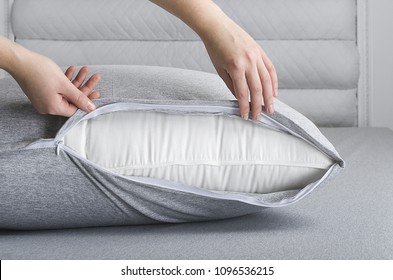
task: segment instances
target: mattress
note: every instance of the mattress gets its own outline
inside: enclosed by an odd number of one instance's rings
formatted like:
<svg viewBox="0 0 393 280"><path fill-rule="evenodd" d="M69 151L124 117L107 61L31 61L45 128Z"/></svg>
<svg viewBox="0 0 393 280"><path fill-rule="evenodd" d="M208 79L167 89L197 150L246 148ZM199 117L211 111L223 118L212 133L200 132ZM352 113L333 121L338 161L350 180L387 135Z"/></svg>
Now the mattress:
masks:
<svg viewBox="0 0 393 280"><path fill-rule="evenodd" d="M57 230L29 231L0 231L0 259L7 259L393 259L393 198L392 194L393 180L393 131L383 128L325 128L321 130L333 144L346 161L346 168L337 178L311 194L308 198L285 208L271 208L252 215L226 220L196 223L151 225Z"/></svg>

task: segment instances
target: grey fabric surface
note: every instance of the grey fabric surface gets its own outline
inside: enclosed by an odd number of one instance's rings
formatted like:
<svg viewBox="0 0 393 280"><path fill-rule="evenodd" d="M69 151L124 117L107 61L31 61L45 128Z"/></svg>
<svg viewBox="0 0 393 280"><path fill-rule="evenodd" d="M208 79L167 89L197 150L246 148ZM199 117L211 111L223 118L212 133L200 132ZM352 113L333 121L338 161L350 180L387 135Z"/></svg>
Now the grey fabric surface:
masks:
<svg viewBox="0 0 393 280"><path fill-rule="evenodd" d="M0 259L7 259L393 259L393 173L393 132L387 129L371 128L328 128L322 130L346 161L346 169L335 179L300 202L284 208L268 209L252 215L226 220L195 223L76 229L35 231L0 231Z"/></svg>
<svg viewBox="0 0 393 280"><path fill-rule="evenodd" d="M391 191L393 179L391 174L393 157L392 145L393 133L386 129L326 129L325 133L346 160L347 167L338 177L299 203L285 208L269 209L253 215L227 220L201 223L153 225L126 227L93 228L62 230L30 231L2 231L0 235L0 258L12 259L33 258L95 258L110 259L211 258L358 258L392 258L392 221L393 207ZM0 107L1 116L0 129L0 151L7 154L39 137L52 137L64 122L65 118L42 116L38 115L12 81L4 80L0 82L2 91ZM176 70L167 70L175 77L160 85L165 76L161 70L157 72L158 82L142 74L133 79L127 76L128 71L120 72L110 78L111 83L102 83L100 89L105 97L118 97L140 98L148 93L148 98L170 99L179 94L189 93L184 99L225 99L231 95L217 88L214 78L209 82L201 83L199 79L189 79L192 72L177 73ZM86 189L81 195L80 199L89 199L96 190ZM122 217L116 216L111 219L111 212L104 213L110 222L116 223ZM103 216L91 209L83 209L92 213L91 217L98 220ZM37 168L60 168L55 164L47 167L44 160ZM83 217L76 215L68 218L75 221L75 227ZM186 78L193 81L187 91L184 86ZM48 187L50 194L60 201L66 199L58 196ZM145 91L136 91L126 87L132 87L144 87ZM37 179L32 171L31 180L45 180L45 176ZM25 126L32 126L26 133L19 133ZM103 200L95 202L100 206L108 202ZM62 212L62 208L56 209L59 204L54 204L55 211ZM37 199L37 195L32 192L32 198ZM73 169L67 170L72 177ZM141 70L144 74L153 72ZM27 204L24 211L30 211ZM16 156L15 163L21 162ZM202 75L198 78L211 77ZM15 168L22 168L15 164ZM72 203L66 207L73 207Z"/></svg>
<svg viewBox="0 0 393 280"><path fill-rule="evenodd" d="M269 117L313 144L332 159L334 163L323 179L304 185L298 185L297 190L286 191L268 194L259 194L210 191L163 180L148 180L138 181L137 177L120 176L92 164L92 162L78 156L61 144L65 132L72 127L84 117L92 116L117 110L125 110L125 105L131 106L127 110L140 106L145 110L158 110L156 106L160 106L162 111L165 103L169 110L176 110L176 105L186 106L185 112L192 112L198 109L204 113L208 106L216 108L219 105L236 112L237 101L158 101L145 100L141 103L112 103L115 101L102 99L96 101L97 106L104 105L88 115L80 110L70 118L59 131L54 139L35 141L25 149L11 149L0 152L0 224L0 228L11 229L47 229L94 226L145 224L160 222L180 222L203 221L241 216L256 212L265 207L277 207L292 204L303 198L338 173L344 163L334 148L311 122L293 109L276 100L276 112ZM28 126L20 126L16 133L7 136L11 139L32 129ZM3 126L12 126L12 120L5 118L0 121ZM215 108L213 112L226 112ZM185 98L183 94L178 94L179 99ZM186 109L193 105L196 109Z"/></svg>

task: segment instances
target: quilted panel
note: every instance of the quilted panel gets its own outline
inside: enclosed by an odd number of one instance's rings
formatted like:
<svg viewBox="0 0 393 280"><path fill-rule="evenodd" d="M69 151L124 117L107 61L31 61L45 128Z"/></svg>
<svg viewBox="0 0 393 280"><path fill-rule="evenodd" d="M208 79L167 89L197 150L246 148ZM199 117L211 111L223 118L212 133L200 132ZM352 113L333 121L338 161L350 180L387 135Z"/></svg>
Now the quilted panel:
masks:
<svg viewBox="0 0 393 280"><path fill-rule="evenodd" d="M112 98L161 99L176 99L180 91L186 99L209 100L221 100L234 99L234 97L229 91L223 82L218 76L213 74L193 71L180 71L174 68L149 67L145 66L91 66L91 72L101 72L103 80L98 89L105 97ZM290 104L294 108L298 110L320 126L357 126L357 113L356 106L357 102L356 93L356 89L346 90L327 89L317 90L312 89L306 90L285 90L281 89L279 92L279 99ZM140 96L134 94L142 91L141 88L145 88L147 94ZM189 96L184 95L189 92Z"/></svg>
<svg viewBox="0 0 393 280"><path fill-rule="evenodd" d="M6 15L6 4L1 1L0 2L0 35L8 37L7 36L7 32L6 27L8 22L7 21L8 19Z"/></svg>
<svg viewBox="0 0 393 280"><path fill-rule="evenodd" d="M12 17L12 21L14 32L17 38L24 39L89 40L195 40L199 39L196 34L178 19L146 0L33 0L27 1L15 0ZM260 40L273 39L322 39L355 40L356 34L356 0L249 0L245 1L235 0L216 0L215 2L232 18L242 26L255 38Z"/></svg>
<svg viewBox="0 0 393 280"><path fill-rule="evenodd" d="M319 126L330 127L351 127L357 125L357 89L345 90L321 90L280 90L279 95L279 99L286 103L306 116L312 121Z"/></svg>
<svg viewBox="0 0 393 280"><path fill-rule="evenodd" d="M168 66L198 70L215 73L213 66L201 42L197 41L187 42L144 42L122 41L54 41L26 40L17 40L24 46L53 58L59 65L82 64L119 64ZM350 41L268 41L260 42L274 62L278 71L280 88L284 89L352 89L357 87L358 73L358 55L355 43Z"/></svg>
<svg viewBox="0 0 393 280"><path fill-rule="evenodd" d="M264 48L275 64L279 75L280 98L306 115L319 125L326 126L351 126L357 124L357 85L359 74L359 58L356 42L356 0L218 0L216 1L227 14L247 30ZM146 0L33 0L27 1L15 0L12 17L13 28L18 42L36 51L49 56L61 65L78 64L136 64L168 66L215 72L204 47L195 33L179 20ZM129 87L122 83L125 88Z"/></svg>

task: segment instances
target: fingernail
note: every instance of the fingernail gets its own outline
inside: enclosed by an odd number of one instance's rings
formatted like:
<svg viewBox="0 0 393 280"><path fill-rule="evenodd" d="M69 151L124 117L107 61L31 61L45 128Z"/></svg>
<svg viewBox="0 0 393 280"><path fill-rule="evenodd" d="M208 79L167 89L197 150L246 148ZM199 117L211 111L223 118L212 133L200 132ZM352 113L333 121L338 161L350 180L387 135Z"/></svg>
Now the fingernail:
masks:
<svg viewBox="0 0 393 280"><path fill-rule="evenodd" d="M259 113L256 117L256 120L259 121L261 120L261 115Z"/></svg>
<svg viewBox="0 0 393 280"><path fill-rule="evenodd" d="M92 111L96 109L96 106L90 101L88 102L86 107L88 111Z"/></svg>
<svg viewBox="0 0 393 280"><path fill-rule="evenodd" d="M275 97L279 96L278 95L278 88L276 88L274 94Z"/></svg>
<svg viewBox="0 0 393 280"><path fill-rule="evenodd" d="M243 114L241 117L245 120L249 119L248 118L248 114Z"/></svg>

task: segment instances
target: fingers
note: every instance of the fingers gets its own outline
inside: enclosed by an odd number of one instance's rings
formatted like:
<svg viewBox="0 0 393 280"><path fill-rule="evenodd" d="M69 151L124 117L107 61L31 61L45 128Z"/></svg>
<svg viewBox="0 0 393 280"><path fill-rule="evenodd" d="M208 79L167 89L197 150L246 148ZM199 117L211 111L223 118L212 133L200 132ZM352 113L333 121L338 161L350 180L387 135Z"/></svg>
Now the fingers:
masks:
<svg viewBox="0 0 393 280"><path fill-rule="evenodd" d="M247 73L247 81L251 99L251 105L252 117L255 121L260 119L260 115L262 108L262 86L258 71L256 68L251 71Z"/></svg>
<svg viewBox="0 0 393 280"><path fill-rule="evenodd" d="M240 114L243 119L247 119L250 112L249 98L251 101L251 108L252 118L259 121L263 103L265 107L266 113L271 114L274 112L274 97L278 95L278 80L276 71L274 66L268 57L264 53L262 49L260 49L259 55L249 55L246 63L233 64L227 71L223 68L216 67L217 72L238 100L239 106Z"/></svg>
<svg viewBox="0 0 393 280"><path fill-rule="evenodd" d="M86 78L89 71L88 67L84 66L79 70L79 71L75 78L72 81L75 87L80 88L83 84Z"/></svg>
<svg viewBox="0 0 393 280"><path fill-rule="evenodd" d="M88 68L84 67L80 70L74 80L71 80L76 70L76 66L71 66L65 71L65 75L68 79L70 83L65 86L66 89L61 93L59 102L60 104L52 107L56 109L46 112L53 115L59 115L67 117L71 116L76 112L78 108L88 112L92 111L97 107L90 101L100 97L100 93L94 90L101 78L99 74L95 74L87 80L85 84L83 83L88 73ZM78 84L80 88L77 88Z"/></svg>
<svg viewBox="0 0 393 280"><path fill-rule="evenodd" d="M252 118L256 120L260 119L260 115L262 108L262 100L268 114L272 114L274 111L274 100L275 92L274 88L277 83L277 78L271 78L270 73L262 61L257 64L257 67L251 69L245 72L239 71L233 75L231 83L223 77L223 74L220 75L231 90L231 84L233 87L232 91L238 100L239 104L240 114L243 119L247 119L250 112L249 101L249 94L251 101L251 106ZM275 70L271 73L275 74Z"/></svg>
<svg viewBox="0 0 393 280"><path fill-rule="evenodd" d="M217 71L218 74L222 79L228 88L232 93L236 98L236 96L233 86L231 77L230 76L224 69L220 68L218 68Z"/></svg>
<svg viewBox="0 0 393 280"><path fill-rule="evenodd" d="M262 49L262 58L264 62L264 64L270 76L272 82L273 92L274 96L277 97L278 95L278 79L276 70L272 62L271 61L263 51Z"/></svg>
<svg viewBox="0 0 393 280"><path fill-rule="evenodd" d="M75 72L76 68L75 66L72 66L68 67L65 73L66 77L70 80L72 80L72 78Z"/></svg>
<svg viewBox="0 0 393 280"><path fill-rule="evenodd" d="M89 72L89 68L85 66L81 68L73 80L73 77L76 71L76 66L71 66L66 70L65 75L70 82L66 87L65 92L62 92L63 98L62 96L60 108L61 112L58 112L58 114L69 117L73 115L76 111L79 108L87 112L90 112L96 109L96 106L90 101L100 97L100 93L98 91L94 91L94 89L98 84L101 78L100 74L94 74L85 82L87 76Z"/></svg>
<svg viewBox="0 0 393 280"><path fill-rule="evenodd" d="M92 93L88 95L88 97L91 101L92 100L100 98L100 93L97 91L93 91Z"/></svg>
<svg viewBox="0 0 393 280"><path fill-rule="evenodd" d="M76 66L71 66L66 70L65 74L68 79L73 83L75 87L80 88L82 91L82 87L84 87L84 83L87 76L89 72L89 68L87 66L83 66L79 71L75 78L73 80L72 78L76 70ZM88 86L89 87L84 88L83 92L87 95L90 94L97 85L101 78L99 74L93 74L86 83L90 82ZM90 90L87 92L85 91Z"/></svg>
<svg viewBox="0 0 393 280"><path fill-rule="evenodd" d="M90 112L96 109L96 107L87 96L70 82L68 86L67 87L65 92L62 92L62 94L69 103L71 103L77 107L87 112Z"/></svg>
<svg viewBox="0 0 393 280"><path fill-rule="evenodd" d="M65 97L62 97L61 103L59 107L59 109L60 111L56 114L59 115L67 117L70 117L76 112L78 108L67 100Z"/></svg>
<svg viewBox="0 0 393 280"><path fill-rule="evenodd" d="M87 96L91 99L96 99L100 97L100 93L98 91L94 91L95 88L98 84L101 79L101 76L97 73L93 75L85 82L85 80L89 72L89 68L85 66L82 67L74 79L72 79L74 74L76 70L76 66L71 66L66 70L65 74L67 78L71 81L74 86L78 88Z"/></svg>
<svg viewBox="0 0 393 280"><path fill-rule="evenodd" d="M93 92L94 89L98 84L101 79L101 76L98 74L93 74L83 85L78 88L86 95L88 95Z"/></svg>
<svg viewBox="0 0 393 280"><path fill-rule="evenodd" d="M241 117L246 120L248 119L249 111L250 111L249 104L248 86L245 74L243 71L238 71L232 79L235 95L238 100L240 113Z"/></svg>
<svg viewBox="0 0 393 280"><path fill-rule="evenodd" d="M269 73L267 69L263 63L258 64L258 71L261 83L262 83L262 93L265 107L266 111L268 114L272 114L274 111L274 96L273 89L272 80Z"/></svg>

